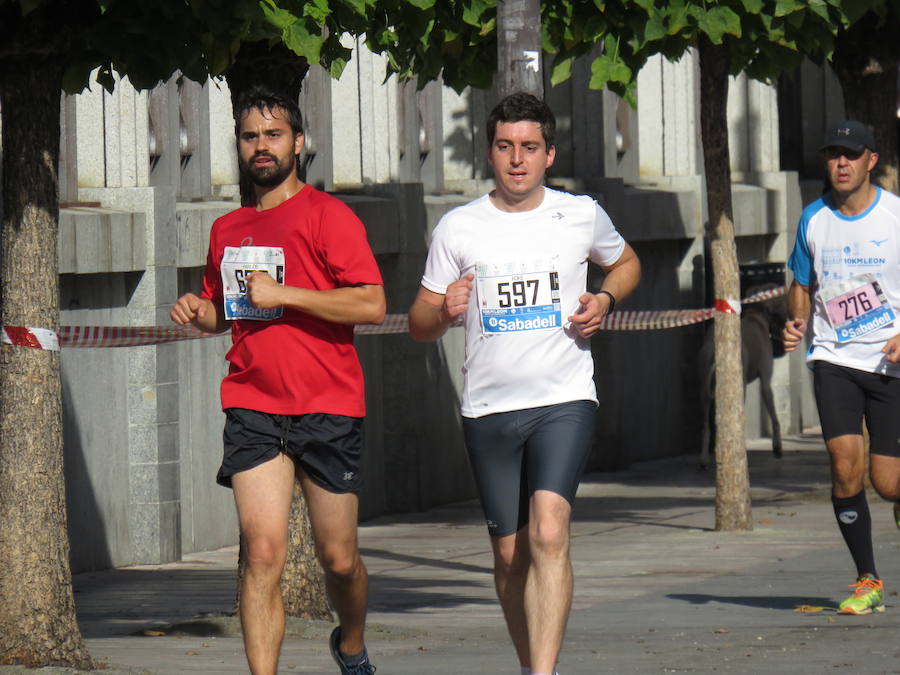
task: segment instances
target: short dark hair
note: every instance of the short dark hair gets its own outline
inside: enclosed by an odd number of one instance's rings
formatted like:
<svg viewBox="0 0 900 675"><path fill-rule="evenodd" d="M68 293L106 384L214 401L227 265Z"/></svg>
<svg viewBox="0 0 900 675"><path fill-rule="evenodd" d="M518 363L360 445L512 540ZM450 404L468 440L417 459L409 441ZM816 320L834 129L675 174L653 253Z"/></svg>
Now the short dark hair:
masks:
<svg viewBox="0 0 900 675"><path fill-rule="evenodd" d="M530 93L524 92L518 92L509 95L502 99L492 110L488 118L487 127L488 145L490 146L494 143L497 125L503 123L526 121L531 121L539 124L548 152L554 145L556 124L555 117L547 104Z"/></svg>
<svg viewBox="0 0 900 675"><path fill-rule="evenodd" d="M298 103L282 93L260 86L253 86L240 94L235 105L235 130L236 136L240 134L240 129L242 118L254 108L261 112L266 110L273 111L278 107L287 113L287 120L292 130L295 135L303 133L303 123L302 116Z"/></svg>

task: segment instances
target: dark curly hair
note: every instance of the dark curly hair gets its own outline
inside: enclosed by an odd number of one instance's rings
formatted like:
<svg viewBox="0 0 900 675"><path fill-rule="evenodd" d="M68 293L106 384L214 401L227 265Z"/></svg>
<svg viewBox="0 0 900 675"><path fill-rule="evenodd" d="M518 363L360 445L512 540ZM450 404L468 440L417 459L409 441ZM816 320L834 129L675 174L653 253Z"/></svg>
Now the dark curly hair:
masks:
<svg viewBox="0 0 900 675"><path fill-rule="evenodd" d="M272 111L278 107L287 113L287 120L294 134L303 134L303 124L302 115L297 102L279 92L260 86L254 86L241 93L238 98L235 108L235 134L239 136L241 121L245 115L254 109L261 111L267 110Z"/></svg>

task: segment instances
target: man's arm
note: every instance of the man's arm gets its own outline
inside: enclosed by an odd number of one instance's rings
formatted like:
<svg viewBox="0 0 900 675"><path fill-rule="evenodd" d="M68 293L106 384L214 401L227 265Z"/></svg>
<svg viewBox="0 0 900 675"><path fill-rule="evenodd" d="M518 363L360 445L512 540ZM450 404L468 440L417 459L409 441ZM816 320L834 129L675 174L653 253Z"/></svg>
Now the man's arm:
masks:
<svg viewBox="0 0 900 675"><path fill-rule="evenodd" d="M601 292L594 294L586 292L579 299L581 310L568 318L572 326L581 337L588 338L598 331L601 321L610 311L611 300L607 294L611 294L617 303L628 297L634 290L640 281L641 271L639 259L630 245L626 244L622 254L611 266L601 266L606 275L601 287Z"/></svg>
<svg viewBox="0 0 900 675"><path fill-rule="evenodd" d="M811 313L812 305L810 297L810 287L799 284L797 281L793 281L788 292L788 304L789 318L785 325L783 332L784 351L789 352L796 350L801 344L805 336L808 322Z"/></svg>
<svg viewBox="0 0 900 675"><path fill-rule="evenodd" d="M257 271L247 277L247 296L252 306L259 308L270 308L282 306L302 311L315 317L336 323L353 325L360 324L380 324L385 320L386 304L384 289L381 285L367 284L332 289L316 290L282 285L277 283L268 273Z"/></svg>
<svg viewBox="0 0 900 675"><path fill-rule="evenodd" d="M225 330L228 324L218 306L208 298L199 297L192 293L187 293L179 298L174 305L170 313L170 317L175 324L184 325L189 323L201 330L211 333L219 333Z"/></svg>
<svg viewBox="0 0 900 675"><path fill-rule="evenodd" d="M440 294L421 286L415 300L409 311L409 331L412 338L417 341L426 342L437 340L442 336L457 317L463 314L466 310L473 285L474 274L467 275L448 285L446 294Z"/></svg>

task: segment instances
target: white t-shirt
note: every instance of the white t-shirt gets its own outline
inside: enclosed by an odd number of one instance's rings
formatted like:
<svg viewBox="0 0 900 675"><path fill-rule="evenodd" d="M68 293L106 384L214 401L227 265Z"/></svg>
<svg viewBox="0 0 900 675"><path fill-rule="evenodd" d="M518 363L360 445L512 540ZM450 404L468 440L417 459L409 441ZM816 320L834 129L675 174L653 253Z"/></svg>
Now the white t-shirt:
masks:
<svg viewBox="0 0 900 675"><path fill-rule="evenodd" d="M876 199L863 214L849 217L832 208L827 195L807 206L802 213L794 249L788 263L796 281L805 286L817 285L814 299L813 320L814 337L807 356L809 362L821 360L864 371L900 377L900 364L889 363L881 351L888 339L900 333L900 197L876 187Z"/></svg>
<svg viewBox="0 0 900 675"><path fill-rule="evenodd" d="M614 264L622 254L626 244L603 209L589 196L576 196L545 188L542 204L529 212L513 213L498 210L487 195L447 213L435 228L421 285L435 293L445 294L448 285L469 273L477 275L464 319L466 335L462 416L471 417L580 400L597 402L589 340L578 337L566 320L579 309L579 297L585 292L588 260L604 266Z"/></svg>

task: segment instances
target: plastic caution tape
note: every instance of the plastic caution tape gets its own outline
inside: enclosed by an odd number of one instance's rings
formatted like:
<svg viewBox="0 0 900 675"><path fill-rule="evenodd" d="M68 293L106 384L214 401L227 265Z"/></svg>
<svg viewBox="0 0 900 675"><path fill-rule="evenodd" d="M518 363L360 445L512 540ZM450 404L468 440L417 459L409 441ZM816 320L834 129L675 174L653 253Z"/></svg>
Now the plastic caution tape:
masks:
<svg viewBox="0 0 900 675"><path fill-rule="evenodd" d="M142 346L217 336L204 332L192 326L146 326L140 327L112 326L61 326L57 333L46 329L11 326L4 326L0 335L0 343L45 350L57 350L61 348L96 348ZM736 313L731 303L717 300L715 308L673 310L619 311L601 320L600 329L621 331L654 330L679 327L700 323L709 319L718 311ZM404 314L389 314L381 325L359 325L354 328L355 335L370 335L403 334L408 332L408 317ZM780 287L758 293L741 301L742 304L764 301L784 294L784 288Z"/></svg>

